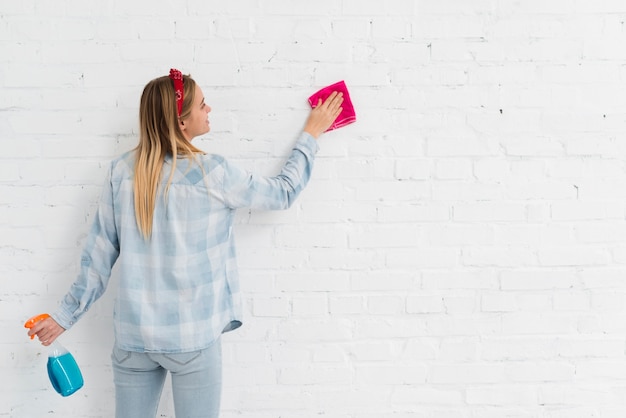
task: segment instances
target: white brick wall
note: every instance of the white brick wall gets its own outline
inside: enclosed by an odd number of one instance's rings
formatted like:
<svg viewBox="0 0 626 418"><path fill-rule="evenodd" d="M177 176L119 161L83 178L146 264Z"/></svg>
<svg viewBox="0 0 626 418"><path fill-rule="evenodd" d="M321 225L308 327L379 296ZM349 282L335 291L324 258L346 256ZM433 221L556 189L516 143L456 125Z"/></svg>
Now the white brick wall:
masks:
<svg viewBox="0 0 626 418"><path fill-rule="evenodd" d="M192 74L203 88L212 112L212 133L197 144L261 172L271 173L283 158L307 115L306 97L321 86L345 78L358 111L358 123L324 136L312 183L289 212L240 212L236 226L246 310L245 327L224 337L225 373L222 417L273 418L623 418L626 414L626 140L626 2L621 0L577 1L440 0L202 1L57 0L53 2L0 0L0 321L4 334L0 342L0 417L112 417L114 406L110 363L112 291L63 339L80 362L87 385L73 397L62 398L52 391L45 373L45 350L27 339L21 323L34 313L52 310L76 274L79 252L92 219L107 160L135 145L138 98L145 83L175 67ZM170 392L166 387L158 416L174 417Z"/></svg>

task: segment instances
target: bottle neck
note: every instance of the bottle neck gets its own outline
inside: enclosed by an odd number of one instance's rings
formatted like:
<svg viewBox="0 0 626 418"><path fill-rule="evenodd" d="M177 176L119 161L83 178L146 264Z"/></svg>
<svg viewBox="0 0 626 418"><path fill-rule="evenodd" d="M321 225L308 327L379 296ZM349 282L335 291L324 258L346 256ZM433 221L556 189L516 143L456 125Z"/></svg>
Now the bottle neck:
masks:
<svg viewBox="0 0 626 418"><path fill-rule="evenodd" d="M68 350L64 347L57 341L55 340L56 341L52 342L48 348L49 350L49 357L59 357L63 355L68 353Z"/></svg>

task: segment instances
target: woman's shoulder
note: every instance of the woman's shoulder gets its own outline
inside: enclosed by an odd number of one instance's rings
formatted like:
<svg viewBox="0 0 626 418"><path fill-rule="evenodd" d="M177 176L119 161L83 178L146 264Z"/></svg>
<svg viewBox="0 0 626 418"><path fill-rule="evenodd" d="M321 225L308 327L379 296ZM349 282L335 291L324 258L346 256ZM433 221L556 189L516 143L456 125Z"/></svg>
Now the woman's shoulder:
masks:
<svg viewBox="0 0 626 418"><path fill-rule="evenodd" d="M111 160L111 167L134 167L135 157L136 153L135 150L129 150Z"/></svg>
<svg viewBox="0 0 626 418"><path fill-rule="evenodd" d="M205 170L210 171L214 170L218 168L223 168L227 164L227 160L222 156L223 155L206 153L199 156L199 160Z"/></svg>
<svg viewBox="0 0 626 418"><path fill-rule="evenodd" d="M116 157L109 161L109 169L112 179L117 179L119 180L131 176L134 168L135 154L134 150L130 150Z"/></svg>
<svg viewBox="0 0 626 418"><path fill-rule="evenodd" d="M226 160L225 159L222 155L218 154L208 153L203 153L202 155L201 153L201 158L203 161L217 163L222 163Z"/></svg>

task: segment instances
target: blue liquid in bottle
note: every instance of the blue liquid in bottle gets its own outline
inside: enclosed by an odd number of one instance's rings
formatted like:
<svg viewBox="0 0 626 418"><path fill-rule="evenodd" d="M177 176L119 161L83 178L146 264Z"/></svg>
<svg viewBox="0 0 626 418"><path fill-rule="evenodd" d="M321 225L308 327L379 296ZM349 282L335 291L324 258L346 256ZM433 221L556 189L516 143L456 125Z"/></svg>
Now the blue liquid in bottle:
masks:
<svg viewBox="0 0 626 418"><path fill-rule="evenodd" d="M48 360L47 367L48 375L55 390L60 394L65 397L74 393L83 386L84 382L81 372L72 354L55 342L52 344Z"/></svg>

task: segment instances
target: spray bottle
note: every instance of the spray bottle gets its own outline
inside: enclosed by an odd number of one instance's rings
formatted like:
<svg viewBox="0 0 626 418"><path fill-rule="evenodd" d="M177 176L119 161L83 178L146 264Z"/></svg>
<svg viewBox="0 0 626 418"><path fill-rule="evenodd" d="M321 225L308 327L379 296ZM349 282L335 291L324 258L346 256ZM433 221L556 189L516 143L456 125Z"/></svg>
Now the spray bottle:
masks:
<svg viewBox="0 0 626 418"><path fill-rule="evenodd" d="M60 394L65 397L71 395L83 386L84 382L81 372L72 354L59 343L55 340L49 347L47 367L48 375L54 389ZM23 325L27 328L32 328L36 322L46 319L50 316L45 313L31 318ZM33 339L34 335L30 337Z"/></svg>

